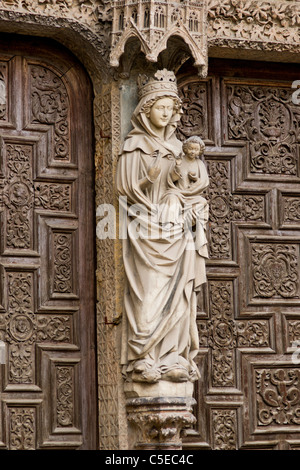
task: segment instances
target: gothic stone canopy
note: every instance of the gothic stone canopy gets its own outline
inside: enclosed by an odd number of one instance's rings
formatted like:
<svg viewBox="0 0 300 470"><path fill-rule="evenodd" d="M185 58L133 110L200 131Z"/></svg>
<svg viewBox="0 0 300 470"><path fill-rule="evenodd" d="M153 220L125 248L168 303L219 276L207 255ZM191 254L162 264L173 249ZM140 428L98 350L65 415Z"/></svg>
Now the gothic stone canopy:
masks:
<svg viewBox="0 0 300 470"><path fill-rule="evenodd" d="M126 44L130 38L137 38L140 43L142 51L150 62L156 62L160 53L167 48L167 43L170 38L175 36L181 38L188 46L195 61L195 65L201 70L206 68L207 61L206 38L206 0L196 2L188 0L175 1L167 0L162 0L158 1L154 0L147 1L143 0L120 0L114 2L113 7L112 46L110 58L110 64L114 67L118 67L120 58L124 51Z"/></svg>

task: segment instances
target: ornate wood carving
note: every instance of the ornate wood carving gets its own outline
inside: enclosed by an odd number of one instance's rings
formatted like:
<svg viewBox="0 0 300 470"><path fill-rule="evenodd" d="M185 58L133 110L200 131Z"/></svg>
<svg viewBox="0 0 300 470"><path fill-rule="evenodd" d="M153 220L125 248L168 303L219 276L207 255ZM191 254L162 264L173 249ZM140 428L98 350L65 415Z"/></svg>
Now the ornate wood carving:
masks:
<svg viewBox="0 0 300 470"><path fill-rule="evenodd" d="M65 86L60 78L54 73L48 69L38 66L31 66L31 122L52 125L54 129L54 149L54 160L70 161L69 146L70 139L69 132L70 127L69 120L69 101Z"/></svg>
<svg viewBox="0 0 300 470"><path fill-rule="evenodd" d="M35 322L33 300L33 273L19 272L8 272L7 281L6 285L8 289L8 305L6 319L6 338L9 344L9 372L8 377L9 383L20 383L22 384L34 382L33 353L32 345L35 340Z"/></svg>
<svg viewBox="0 0 300 470"><path fill-rule="evenodd" d="M37 208L52 211L67 212L71 212L72 208L71 206L72 200L72 187L70 184L62 183L58 184L52 183L36 182L34 186L35 206Z"/></svg>
<svg viewBox="0 0 300 470"><path fill-rule="evenodd" d="M214 448L220 450L235 450L236 448L237 433L236 426L236 411L234 410L214 409L212 413L212 426L214 430Z"/></svg>
<svg viewBox="0 0 300 470"><path fill-rule="evenodd" d="M208 133L209 129L208 123L209 115L207 97L208 99L208 89L209 83L188 82L182 86L180 91L181 95L183 113L182 122L182 126L178 130L178 136L182 141L194 134L198 134L202 135L202 139L208 139L209 137Z"/></svg>
<svg viewBox="0 0 300 470"><path fill-rule="evenodd" d="M67 366L57 366L56 370L57 392L57 402L56 406L57 420L57 425L60 427L65 427L74 425L74 412L75 414L74 405L74 386L73 367Z"/></svg>
<svg viewBox="0 0 300 470"><path fill-rule="evenodd" d="M300 424L300 374L299 369L293 368L267 368L265 369L256 369L256 378L257 422L257 427L266 427L271 426L279 429L283 427L287 428L291 426Z"/></svg>
<svg viewBox="0 0 300 470"><path fill-rule="evenodd" d="M66 79L59 52L41 48L38 57L32 57L21 48L18 52L12 51L7 63L0 67L0 107L2 96L6 97L0 122L0 213L3 230L0 235L0 267L1 271L0 310L0 338L6 343L7 361L3 378L0 382L5 428L0 427L0 446L10 449L73 448L94 446L95 422L91 427L83 420L85 405L92 396L92 381L84 378L85 370L94 367L92 360L85 364L86 348L92 348L80 326L83 321L91 339L90 321L93 316L93 288L86 286L88 273L93 274L83 260L92 255L92 239L87 243L85 230L89 225L89 212L85 208L93 202L86 199L86 173L92 172L88 108L89 87L85 84L83 72L70 60ZM47 59L48 52L57 54L55 69ZM83 89L74 95L77 79ZM2 91L1 78L5 84L5 96ZM78 364L81 360L83 365L80 374ZM78 164L84 177L81 181ZM77 254L81 250L81 264ZM85 136L79 133L84 128Z"/></svg>
<svg viewBox="0 0 300 470"><path fill-rule="evenodd" d="M61 233L55 232L53 237L54 249L54 263L53 286L53 293L72 293L72 275L73 277L72 268L72 235L69 233Z"/></svg>
<svg viewBox="0 0 300 470"><path fill-rule="evenodd" d="M4 182L3 201L7 208L6 225L6 245L7 249L33 249L32 234L33 227L32 222L33 194L32 187L32 146L28 145L22 145L19 143L9 143L7 142L4 149L6 155L7 177Z"/></svg>
<svg viewBox="0 0 300 470"><path fill-rule="evenodd" d="M283 209L283 223L293 223L299 224L300 220L300 198L296 196L284 196L282 201Z"/></svg>
<svg viewBox="0 0 300 470"><path fill-rule="evenodd" d="M51 315L38 315L36 322L37 330L37 334L36 332L38 342L57 342L68 343L72 344L72 334L73 330L72 323L72 315Z"/></svg>
<svg viewBox="0 0 300 470"><path fill-rule="evenodd" d="M36 412L35 408L29 407L9 407L10 427L10 450L34 450L36 447Z"/></svg>
<svg viewBox="0 0 300 470"><path fill-rule="evenodd" d="M285 175L297 176L297 144L299 137L298 111L291 101L291 88L260 86L251 86L244 84L233 85L231 84L226 87L228 114L228 140L233 141L247 141L250 145L249 160L250 172L258 174Z"/></svg>
<svg viewBox="0 0 300 470"><path fill-rule="evenodd" d="M236 387L236 367L235 348L266 348L270 346L270 329L268 320L262 319L253 320L251 319L235 320L233 311L234 309L233 286L232 281L226 280L218 281L214 280L208 282L209 309L211 314L210 321L199 320L200 344L201 348L209 348L211 353L211 381L212 387Z"/></svg>
<svg viewBox="0 0 300 470"><path fill-rule="evenodd" d="M298 250L296 245L288 244L262 244L252 243L252 260L254 295L255 297L272 298L280 297L285 299L292 298L299 298L299 277L298 254Z"/></svg>
<svg viewBox="0 0 300 470"><path fill-rule="evenodd" d="M221 75L222 65L216 60L207 79L183 78L179 82L186 112L191 114L182 120L179 137L195 134L204 137L206 145L204 158L210 178L210 185L207 192L210 208L210 217L208 230L210 257L207 263L208 282L199 299L198 325L200 340L200 352L198 359L203 379L199 382L196 396L198 403L198 424L186 440L196 448L229 449L290 448L291 439L298 447L300 439L297 425L299 417L299 376L296 363L295 346L300 337L299 256L299 167L298 163L299 143L299 111L292 101L290 84L281 73L275 81L265 79L260 71L254 81L248 70L227 67ZM217 10L216 3L213 11L226 14L241 7L241 2L226 2ZM285 429L289 432L289 442L281 434ZM268 445L269 432L273 432L273 442ZM254 7L254 3L249 1L246 5Z"/></svg>

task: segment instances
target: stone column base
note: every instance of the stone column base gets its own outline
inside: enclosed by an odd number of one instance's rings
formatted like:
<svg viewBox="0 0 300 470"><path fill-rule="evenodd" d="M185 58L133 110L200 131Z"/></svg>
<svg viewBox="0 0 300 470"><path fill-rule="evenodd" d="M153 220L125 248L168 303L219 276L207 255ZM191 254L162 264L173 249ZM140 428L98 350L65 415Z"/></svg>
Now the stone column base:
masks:
<svg viewBox="0 0 300 470"><path fill-rule="evenodd" d="M138 450L178 450L182 449L182 431L190 427L196 422L196 418L192 415L192 406L196 403L192 396L193 384L187 383L177 384L161 381L160 383L151 385L143 385L136 383L125 384L125 392L127 399L126 404L129 428L129 445L131 449ZM169 391L169 396L165 393Z"/></svg>

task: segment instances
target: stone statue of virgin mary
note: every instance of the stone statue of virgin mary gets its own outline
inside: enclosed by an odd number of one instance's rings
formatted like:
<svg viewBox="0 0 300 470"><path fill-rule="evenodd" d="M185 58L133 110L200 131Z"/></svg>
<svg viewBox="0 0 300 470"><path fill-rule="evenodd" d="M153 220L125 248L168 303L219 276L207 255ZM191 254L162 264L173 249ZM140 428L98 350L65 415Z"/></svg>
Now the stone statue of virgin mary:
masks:
<svg viewBox="0 0 300 470"><path fill-rule="evenodd" d="M163 380L178 382L194 381L200 376L194 360L197 353L199 344L196 321L196 294L202 283L206 282L205 267L205 258L207 254L205 232L206 217L200 217L200 239L196 240L191 226L187 231L183 210L180 216L169 220L165 225L159 216L161 206L169 189L169 180L175 164L182 151L182 145L175 135L176 127L182 112L174 73L165 69L156 72L153 78L139 76L139 102L132 116L132 130L126 137L118 163L117 176L117 189L121 200L126 200L127 233L123 246L123 256L126 279L124 302L122 344L122 362L124 374L127 381L153 383ZM204 163L199 161L201 175L193 201L208 185L208 177ZM205 213L207 206L205 199L199 196L198 214ZM173 196L182 207L185 200L178 191L178 198L174 192ZM172 204L168 201L168 207L172 210ZM135 229L139 225L139 232Z"/></svg>

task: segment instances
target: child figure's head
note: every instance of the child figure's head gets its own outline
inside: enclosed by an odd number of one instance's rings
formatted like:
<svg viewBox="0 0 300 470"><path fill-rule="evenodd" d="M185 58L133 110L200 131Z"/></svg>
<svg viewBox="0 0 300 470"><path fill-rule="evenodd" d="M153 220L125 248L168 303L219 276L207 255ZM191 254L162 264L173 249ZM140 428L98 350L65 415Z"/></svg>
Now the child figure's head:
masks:
<svg viewBox="0 0 300 470"><path fill-rule="evenodd" d="M183 142L183 151L186 156L190 159L193 160L193 159L198 158L203 154L205 147L205 145L203 141L200 137L196 136L191 136Z"/></svg>

